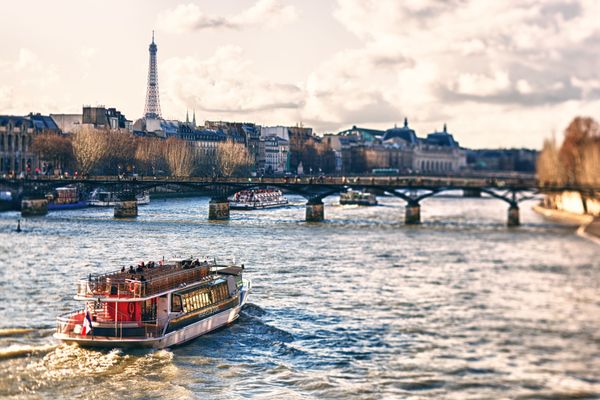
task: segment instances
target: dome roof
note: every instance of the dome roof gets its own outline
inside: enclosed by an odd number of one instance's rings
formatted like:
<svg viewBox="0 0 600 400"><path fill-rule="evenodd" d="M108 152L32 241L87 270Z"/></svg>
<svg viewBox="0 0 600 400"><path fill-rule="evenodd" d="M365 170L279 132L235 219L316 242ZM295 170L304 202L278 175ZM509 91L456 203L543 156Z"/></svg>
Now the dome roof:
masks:
<svg viewBox="0 0 600 400"><path fill-rule="evenodd" d="M454 140L453 135L447 132L446 124L445 123L442 132L435 132L428 134L426 141L429 144L440 146L455 147L459 147L459 143Z"/></svg>
<svg viewBox="0 0 600 400"><path fill-rule="evenodd" d="M391 139L398 138L403 140L410 144L417 144L418 140L415 132L413 129L409 128L407 119L405 117L404 122L404 126L400 128L396 127L386 130L385 135L384 133L383 141L389 140Z"/></svg>

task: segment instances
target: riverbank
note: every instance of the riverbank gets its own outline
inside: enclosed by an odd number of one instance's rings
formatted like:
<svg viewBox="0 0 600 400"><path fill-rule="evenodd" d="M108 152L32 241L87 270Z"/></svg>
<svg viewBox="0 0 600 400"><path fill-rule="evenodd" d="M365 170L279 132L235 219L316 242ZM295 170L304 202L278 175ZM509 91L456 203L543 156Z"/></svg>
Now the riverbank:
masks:
<svg viewBox="0 0 600 400"><path fill-rule="evenodd" d="M547 208L540 205L536 205L532 209L546 219L567 225L580 226L577 230L577 234L600 244L600 218L595 218L591 215L581 214L577 214L560 210Z"/></svg>

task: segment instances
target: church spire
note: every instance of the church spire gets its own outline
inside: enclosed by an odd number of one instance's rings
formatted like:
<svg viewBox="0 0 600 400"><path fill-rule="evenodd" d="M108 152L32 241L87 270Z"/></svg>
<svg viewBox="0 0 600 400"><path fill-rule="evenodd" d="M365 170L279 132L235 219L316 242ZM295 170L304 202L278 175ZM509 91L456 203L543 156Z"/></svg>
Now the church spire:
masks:
<svg viewBox="0 0 600 400"><path fill-rule="evenodd" d="M446 133L447 133L447 127L446 123L444 123L443 128L443 132Z"/></svg>
<svg viewBox="0 0 600 400"><path fill-rule="evenodd" d="M189 124L190 120L189 122L189 110L186 109L186 124Z"/></svg>
<svg viewBox="0 0 600 400"><path fill-rule="evenodd" d="M196 125L196 121L195 108L193 111L193 122L192 122L195 129Z"/></svg>

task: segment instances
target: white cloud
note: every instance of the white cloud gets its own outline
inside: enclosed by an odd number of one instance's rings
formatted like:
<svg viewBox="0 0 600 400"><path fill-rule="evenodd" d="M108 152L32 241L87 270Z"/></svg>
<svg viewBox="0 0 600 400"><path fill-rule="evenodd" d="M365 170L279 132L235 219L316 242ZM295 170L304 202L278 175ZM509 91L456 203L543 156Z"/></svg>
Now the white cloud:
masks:
<svg viewBox="0 0 600 400"><path fill-rule="evenodd" d="M509 88L511 83L508 74L503 71L497 71L491 76L480 74L472 74L468 73L459 75L458 79L450 87L451 89L460 94L476 96L489 96L501 93Z"/></svg>
<svg viewBox="0 0 600 400"><path fill-rule="evenodd" d="M196 109L201 118L215 118L220 119L233 118L258 119L265 122L279 118L293 122L298 109L302 106L303 98L301 89L294 84L277 83L258 76L253 70L252 63L246 60L241 49L235 46L225 46L218 49L214 55L207 59L197 57L173 58L166 60L160 64L162 96L167 95L167 99L173 110Z"/></svg>
<svg viewBox="0 0 600 400"><path fill-rule="evenodd" d="M16 59L0 62L0 75L2 79L0 83L0 108L4 114L23 114L25 110L46 112L50 110L55 111L66 105L59 100L62 96L56 94L65 92L55 65L47 63L34 52L27 48L21 48Z"/></svg>
<svg viewBox="0 0 600 400"><path fill-rule="evenodd" d="M267 74L261 75L238 47L224 47L207 60L192 57L172 59L164 63L162 77L169 76L166 91L178 108L196 107L209 115L254 120L271 124L303 121L319 131L334 131L356 124L387 128L407 117L420 134L440 128L445 121L463 144L471 146L496 145L540 145L543 136L561 128L579 110L583 112L600 99L597 77L600 61L595 55L600 31L590 23L597 8L591 1L571 2L527 0L519 5L471 0L403 2L392 0L338 0L334 13L336 20L359 39L358 45L350 49L341 49L319 63L302 82L272 82ZM238 19L230 17L226 23L240 25L242 20L252 24L267 10L255 6ZM577 25L585 26L586 35L572 33Z"/></svg>
<svg viewBox="0 0 600 400"><path fill-rule="evenodd" d="M506 132L516 129L511 116L518 116L519 131L535 131L537 136L544 133L540 126L545 126L548 133L561 127L557 122L573 118L574 104L578 104L580 110L594 110L587 106L600 100L600 92L595 84L600 66L599 50L600 26L596 21L600 11L600 2L593 0L525 0L519 3L466 0L400 2L395 0L337 0L334 17L361 41L363 48L352 51L368 58L368 49L376 47L383 53L395 54L400 53L408 60L413 60L413 66L403 66L395 75L386 75L381 67L363 62L368 68L347 67L355 73L347 75L356 85L356 99L361 99L367 91L372 98L382 98L412 120L431 129L446 121L463 129L457 136L470 137L462 143L478 146L483 142L482 132L489 130L484 121ZM333 115L349 107L340 103L326 114ZM531 142L541 143L541 137L526 137ZM529 110L534 118L522 118ZM523 139L523 135L515 134L513 139ZM506 135L493 137L497 141ZM347 99L349 105L356 100ZM341 81L338 87L345 88Z"/></svg>
<svg viewBox="0 0 600 400"><path fill-rule="evenodd" d="M516 88L518 92L525 95L533 92L533 90L530 84L524 79L519 79L516 84Z"/></svg>
<svg viewBox="0 0 600 400"><path fill-rule="evenodd" d="M216 28L238 29L255 26L274 27L286 24L294 21L297 17L297 12L294 6L284 4L279 0L259 0L249 8L235 15L229 16L221 16L208 14L204 13L198 5L192 3L179 5L173 9L167 10L160 14L158 18L158 24L160 28L166 31L176 33L188 32L205 29Z"/></svg>

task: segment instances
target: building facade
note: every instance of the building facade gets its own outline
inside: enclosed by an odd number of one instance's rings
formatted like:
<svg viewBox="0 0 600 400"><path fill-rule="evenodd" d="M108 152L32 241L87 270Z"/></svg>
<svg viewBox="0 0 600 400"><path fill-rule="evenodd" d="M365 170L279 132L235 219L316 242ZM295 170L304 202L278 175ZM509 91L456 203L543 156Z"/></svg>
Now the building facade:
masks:
<svg viewBox="0 0 600 400"><path fill-rule="evenodd" d="M260 139L263 143L262 147L264 148L264 170L266 174L281 174L289 171L289 142L281 137L274 135L270 135Z"/></svg>
<svg viewBox="0 0 600 400"><path fill-rule="evenodd" d="M38 114L31 114L27 117L13 116L0 116L0 171L4 174L23 174L32 173L37 168L42 168L41 162L32 151L32 146L35 136L43 132L51 132L56 134L60 134L60 130L52 118Z"/></svg>
<svg viewBox="0 0 600 400"><path fill-rule="evenodd" d="M460 148L459 144L447 130L445 125L442 131L430 133L426 138L419 138L414 130L409 126L407 118L402 126L396 126L384 131L358 127L354 126L350 129L342 131L335 135L327 135L323 137L336 156L336 171L340 173L370 173L375 169L395 169L402 173L450 173L457 172L466 167L466 151Z"/></svg>

